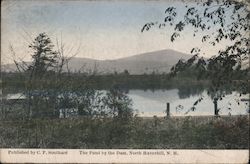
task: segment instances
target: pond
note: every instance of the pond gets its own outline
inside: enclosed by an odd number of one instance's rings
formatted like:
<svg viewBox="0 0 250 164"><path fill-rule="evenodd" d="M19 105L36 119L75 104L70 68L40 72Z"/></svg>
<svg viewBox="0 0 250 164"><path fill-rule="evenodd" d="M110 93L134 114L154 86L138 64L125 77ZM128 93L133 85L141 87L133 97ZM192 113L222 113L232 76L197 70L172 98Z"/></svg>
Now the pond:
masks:
<svg viewBox="0 0 250 164"><path fill-rule="evenodd" d="M192 93L183 92L183 90L179 89L171 89L169 90L129 90L128 95L132 100L133 104L133 108L137 111L139 116L143 117L162 116L166 116L165 112L167 107L166 103L170 103L170 116L203 116L214 115L214 105L213 101L205 89L198 92ZM222 100L218 100L219 115L244 115L248 113L249 109L249 101L241 101L244 99L249 99L249 94L242 95L235 91L225 95ZM7 94L7 99L25 99L25 96L19 93L14 94ZM190 110L194 103L201 97L204 99L198 103L195 107L194 111ZM101 92L105 93L106 91L102 90Z"/></svg>
<svg viewBox="0 0 250 164"><path fill-rule="evenodd" d="M186 116L209 115L214 115L214 105L213 101L206 91L203 91L199 94L194 94L189 96L185 96L181 95L179 89L172 89L170 90L157 90L153 91L149 90L143 91L145 90L130 90L128 94L133 101L133 107L138 110L138 115L147 117L156 115L157 116L165 116L166 107L166 103L169 102L170 104L170 115L175 116ZM230 94L225 96L222 100L218 100L218 108L220 109L219 114L222 115L243 115L248 113L249 107L249 102L240 100L245 99L249 99L249 94L242 95L237 92L233 92ZM194 111L189 111L195 102L203 96L203 100L198 103Z"/></svg>

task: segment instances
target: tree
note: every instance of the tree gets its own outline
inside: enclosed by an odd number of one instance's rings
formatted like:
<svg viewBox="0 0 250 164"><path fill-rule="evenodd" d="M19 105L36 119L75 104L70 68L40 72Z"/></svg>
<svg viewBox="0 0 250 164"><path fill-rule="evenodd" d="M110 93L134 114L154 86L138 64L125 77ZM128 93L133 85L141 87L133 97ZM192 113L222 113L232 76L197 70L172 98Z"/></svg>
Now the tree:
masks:
<svg viewBox="0 0 250 164"><path fill-rule="evenodd" d="M35 39L31 45L29 45L29 49L30 47L33 51L32 60L33 58L32 64L28 67L27 71L31 71L36 77L40 77L49 70L53 70L55 68L58 61L58 52L54 51L53 49L54 45L52 43L50 38L44 33L40 33Z"/></svg>
<svg viewBox="0 0 250 164"><path fill-rule="evenodd" d="M31 56L33 60L31 64L24 70L27 74L28 79L26 83L28 101L28 105L29 113L30 117L56 117L59 113L55 109L56 104L52 102L56 102L57 94L50 91L46 91L45 89L47 85L51 85L51 83L48 84L48 77L43 77L50 71L54 72L58 62L58 52L53 50L54 46L52 43L50 38L44 33L40 33L29 46L33 53Z"/></svg>
<svg viewBox="0 0 250 164"><path fill-rule="evenodd" d="M30 64L19 59L19 61L14 59L16 55L13 46L9 46L13 56L13 58L20 75L24 76L24 80L25 88L24 93L27 99L28 118L39 117L41 118L46 117L59 117L59 111L57 101L60 90L66 89L68 81L62 81L62 76L63 66L68 63L71 57L66 57L63 52L63 45L61 42L60 46L57 39L57 45L58 51L55 50L55 47L51 40L46 33L41 33L30 43L29 47L31 51L32 60Z"/></svg>
<svg viewBox="0 0 250 164"><path fill-rule="evenodd" d="M20 74L24 76L25 89L24 93L27 98L27 106L29 118L39 117L40 118L47 118L45 117L54 118L62 117L64 118L68 116L77 115L91 117L105 116L107 114L103 111L101 93L88 87L90 78L95 75L96 72L87 76L78 83L73 82L78 79L73 77L68 66L68 62L79 52L79 48L72 56L72 52L73 47L66 53L64 50L65 45L57 40L56 39L57 50L54 50L55 47L51 40L46 33L40 33L29 46L32 51L32 60L31 65L22 61L18 61L14 60L18 69ZM13 47L11 46L12 52L15 56Z"/></svg>
<svg viewBox="0 0 250 164"><path fill-rule="evenodd" d="M126 68L123 72L124 75L127 76L129 75L129 72Z"/></svg>
<svg viewBox="0 0 250 164"><path fill-rule="evenodd" d="M195 68L198 73L196 74L197 78L205 77L211 80L214 86L211 90L217 93L212 94L216 105L218 99L222 99L224 93L220 94L220 89L224 87L225 83L231 83L234 77L241 78L249 73L250 69L249 68L250 62L249 58L250 48L250 39L249 35L250 25L250 7L249 9L250 2L246 0L241 1L235 0L208 0L204 1L199 1L189 2L185 7L184 15L181 15L181 13L177 6L168 7L165 11L166 16L164 17L163 21L154 21L145 24L141 30L141 32L147 31L154 27L161 29L172 27L174 31L169 39L173 42L179 37L181 37L182 33L188 28L193 29L193 37L200 37L200 41L215 46L225 41L229 41L229 45L217 52L219 53L206 61L198 56L201 52L202 49L198 47L192 47L190 52L194 55L188 61L181 60L171 68L171 75L175 76L179 73ZM247 83L242 86L250 86ZM241 77L238 76L240 73Z"/></svg>
<svg viewBox="0 0 250 164"><path fill-rule="evenodd" d="M172 26L174 31L170 39L173 43L178 37L181 37L181 33L187 28L189 27L193 28L193 36L196 37L200 34L202 35L201 42L207 42L214 46L221 43L222 41L229 40L231 45L228 46L224 49L219 51L217 56L215 56L209 59L210 68L217 67L214 65L219 65L224 68L223 73L224 74L222 78L230 78L231 72L237 67L242 67L242 65L246 65L245 61L249 61L250 46L249 41L250 43L249 34L250 26L249 19L250 21L249 1L223 0L209 0L205 1L197 1L195 7L192 3L189 8L188 4L185 7L186 10L184 16L179 16L178 14L177 7L168 7L165 11L166 16L163 21L159 21L147 23L144 25L141 31L143 32L155 27L162 29L162 28ZM201 49L196 47L192 47L191 54L197 55L201 53ZM178 69L174 72L183 71ZM213 73L210 77L214 77ZM225 68L225 62L227 66ZM217 76L217 78L221 76Z"/></svg>
<svg viewBox="0 0 250 164"><path fill-rule="evenodd" d="M117 88L113 88L108 92L107 92L105 97L103 98L103 102L106 107L109 111L110 112L108 112L111 117L126 121L130 120L133 116L132 101L121 89Z"/></svg>

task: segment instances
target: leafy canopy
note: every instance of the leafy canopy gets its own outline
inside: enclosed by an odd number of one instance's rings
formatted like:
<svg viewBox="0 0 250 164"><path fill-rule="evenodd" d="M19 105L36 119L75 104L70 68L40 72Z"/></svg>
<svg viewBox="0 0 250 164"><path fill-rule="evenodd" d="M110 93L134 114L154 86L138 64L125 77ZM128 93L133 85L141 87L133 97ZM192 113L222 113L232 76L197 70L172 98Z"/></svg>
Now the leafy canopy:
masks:
<svg viewBox="0 0 250 164"><path fill-rule="evenodd" d="M210 77L227 79L231 78L233 70L239 70L246 67L250 63L247 63L249 59L250 47L249 43L250 41L249 35L250 25L250 20L249 1L221 0L209 0L205 1L188 2L189 4L185 6L184 15L182 15L176 6L168 7L165 11L165 16L164 20L160 21L146 23L141 30L141 32L147 31L154 27L161 29L169 28L170 25L174 31L169 39L173 42L179 37L180 37L187 28L193 29L193 37L197 37L198 35L202 35L200 42L206 42L214 46L219 44L226 40L230 42L230 45L219 51L217 55L212 57L207 61L202 58L197 58L201 51L201 49L197 47L192 47L191 52L194 56L187 61L180 60L172 69L171 71L174 75L191 67L194 63L200 70L208 72Z"/></svg>
<svg viewBox="0 0 250 164"><path fill-rule="evenodd" d="M40 33L35 39L31 45L29 45L29 49L30 47L33 51L33 56L32 54L33 61L31 65L29 66L28 70L33 70L35 75L39 75L42 73L44 73L50 69L53 69L58 61L57 58L58 58L58 54L57 52L53 50L54 45L52 43L50 38L44 33Z"/></svg>

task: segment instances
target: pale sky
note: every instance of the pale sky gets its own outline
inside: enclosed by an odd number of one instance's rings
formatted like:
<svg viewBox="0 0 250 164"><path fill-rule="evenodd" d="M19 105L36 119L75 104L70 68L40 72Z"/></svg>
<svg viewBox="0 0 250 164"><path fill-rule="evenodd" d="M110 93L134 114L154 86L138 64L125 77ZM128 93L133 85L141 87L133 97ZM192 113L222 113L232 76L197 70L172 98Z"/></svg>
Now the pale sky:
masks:
<svg viewBox="0 0 250 164"><path fill-rule="evenodd" d="M155 51L165 49L171 49L189 54L192 48L198 46L203 48L204 56L208 57L216 54L220 48L226 47L224 43L216 47L206 44L202 44L198 38L193 38L191 31L187 30L181 34L183 34L175 43L169 42L173 27L160 30L156 28L149 31L141 33L141 30L144 24L153 21L163 21L165 9L170 6L177 6L180 16L186 4L174 1L145 1L141 0L133 1L126 0L96 1L50 1L38 0L34 1L22 0L17 1L11 0L6 0L2 2L1 9L2 14L1 23L1 50L2 64L9 63L13 60L8 46L12 45L16 54L16 58L21 58L27 61L30 60L31 51L27 48L29 44L39 33L46 32L52 40L53 43L56 44L56 38L63 41L65 45L65 52L69 51L74 54L79 46L80 51L76 56L103 60L106 59L113 59L125 57L147 52Z"/></svg>

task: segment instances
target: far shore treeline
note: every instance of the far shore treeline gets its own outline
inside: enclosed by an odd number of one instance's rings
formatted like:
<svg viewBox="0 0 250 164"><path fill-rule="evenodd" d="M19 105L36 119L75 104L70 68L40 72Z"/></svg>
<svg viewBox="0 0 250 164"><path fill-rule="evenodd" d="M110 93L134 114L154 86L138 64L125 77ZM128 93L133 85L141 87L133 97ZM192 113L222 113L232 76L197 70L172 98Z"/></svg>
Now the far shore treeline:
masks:
<svg viewBox="0 0 250 164"><path fill-rule="evenodd" d="M190 87L195 88L193 87L208 88L215 84L208 78L197 79L197 75L195 73L189 72L182 73L182 74L172 78L170 73L166 74L159 74L151 73L153 74L131 75L125 69L124 73L117 73L100 75L100 74L75 73L71 72L65 72L61 74L61 80L64 81L70 79L72 87L77 87L80 83L84 83L84 85L94 89L103 90L107 90L115 86L119 87L125 90L134 89L148 90L167 89L181 88ZM25 88L25 72L2 72L2 85L3 89L10 93L13 89L21 91ZM242 89L246 91L249 89L247 72L246 70L241 70L239 74L237 71L230 81L226 81L221 80L221 83L225 83L224 88L230 85L231 89L238 90ZM56 77L55 77L53 72L48 72L46 75L46 80L36 80L35 85L39 86L43 85L45 89L54 89L53 83Z"/></svg>

